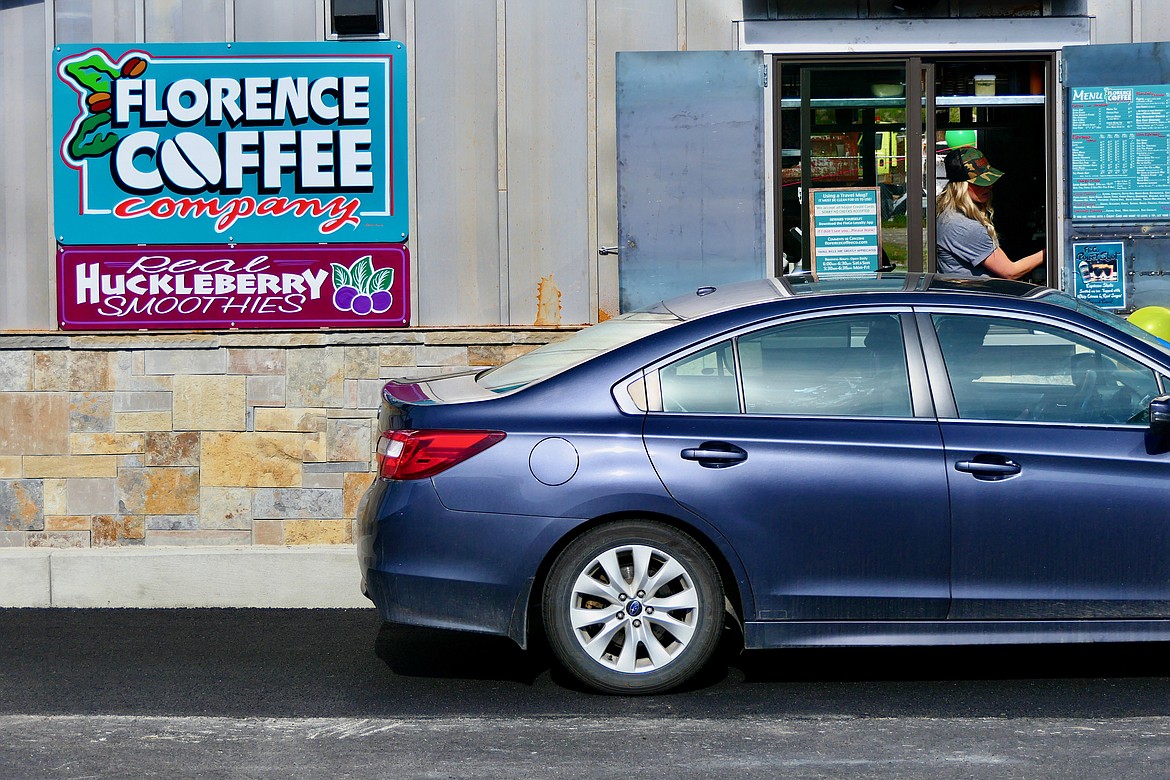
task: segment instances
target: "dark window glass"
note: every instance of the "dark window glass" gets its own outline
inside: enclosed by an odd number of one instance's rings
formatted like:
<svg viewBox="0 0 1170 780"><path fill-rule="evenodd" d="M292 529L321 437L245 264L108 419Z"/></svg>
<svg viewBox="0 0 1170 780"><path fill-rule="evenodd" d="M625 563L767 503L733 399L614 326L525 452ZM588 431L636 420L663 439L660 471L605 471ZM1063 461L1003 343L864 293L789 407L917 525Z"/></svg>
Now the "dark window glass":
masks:
<svg viewBox="0 0 1170 780"><path fill-rule="evenodd" d="M1018 320L967 315L933 315L959 416L966 419L1013 420L1067 423L1146 423L1148 401L1160 391L1154 373L1147 367L1091 339L1055 327Z"/></svg>
<svg viewBox="0 0 1170 780"><path fill-rule="evenodd" d="M904 347L898 315L893 314L830 317L782 325L741 337L738 344L742 368L745 407L748 414L784 414L818 416L910 416L911 408Z"/></svg>
<svg viewBox="0 0 1170 780"><path fill-rule="evenodd" d="M332 0L332 29L334 34L340 37L370 37L384 34L384 28L382 0Z"/></svg>

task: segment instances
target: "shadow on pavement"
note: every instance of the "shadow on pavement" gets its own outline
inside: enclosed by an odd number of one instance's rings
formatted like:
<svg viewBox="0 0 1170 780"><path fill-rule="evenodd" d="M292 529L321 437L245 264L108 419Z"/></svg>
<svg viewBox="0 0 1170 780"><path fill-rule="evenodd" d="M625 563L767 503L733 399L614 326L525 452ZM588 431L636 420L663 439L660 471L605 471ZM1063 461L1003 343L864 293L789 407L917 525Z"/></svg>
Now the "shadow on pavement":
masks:
<svg viewBox="0 0 1170 780"><path fill-rule="evenodd" d="M532 685L541 674L550 669L542 653L525 651L508 638L393 625L383 622L375 641L375 653L395 674L409 677L509 681Z"/></svg>
<svg viewBox="0 0 1170 780"><path fill-rule="evenodd" d="M455 715L465 717L611 716L660 712L671 717L1134 717L1166 714L1170 693L1165 647L1156 644L949 648L795 649L741 653L729 640L711 669L687 689L671 694L633 699L589 694L565 678L542 650L522 651L507 639L382 624L374 610L55 610L0 610L0 715L85 714L383 718Z"/></svg>

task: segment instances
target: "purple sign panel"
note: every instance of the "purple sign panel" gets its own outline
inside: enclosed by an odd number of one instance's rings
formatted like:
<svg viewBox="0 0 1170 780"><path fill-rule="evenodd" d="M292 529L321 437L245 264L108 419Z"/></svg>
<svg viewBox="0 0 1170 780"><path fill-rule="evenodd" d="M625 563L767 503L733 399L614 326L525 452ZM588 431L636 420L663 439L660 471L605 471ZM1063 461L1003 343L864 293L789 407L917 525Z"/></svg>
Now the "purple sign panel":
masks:
<svg viewBox="0 0 1170 780"><path fill-rule="evenodd" d="M192 246L63 247L58 249L58 310L63 330L286 328L320 328L403 327L409 324L408 252L401 244L371 245L280 245L220 247Z"/></svg>

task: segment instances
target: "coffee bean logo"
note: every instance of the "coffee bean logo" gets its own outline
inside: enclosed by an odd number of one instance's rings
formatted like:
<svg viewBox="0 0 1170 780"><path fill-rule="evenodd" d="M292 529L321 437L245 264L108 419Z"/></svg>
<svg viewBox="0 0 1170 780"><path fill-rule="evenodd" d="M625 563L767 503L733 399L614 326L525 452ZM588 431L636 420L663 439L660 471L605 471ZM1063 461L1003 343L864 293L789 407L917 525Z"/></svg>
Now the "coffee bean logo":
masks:
<svg viewBox="0 0 1170 780"><path fill-rule="evenodd" d="M210 140L193 132L181 132L172 139L165 140L159 147L160 164L159 168L176 190L196 192L202 190L209 185L213 188L219 184L221 177L221 169L217 150Z"/></svg>

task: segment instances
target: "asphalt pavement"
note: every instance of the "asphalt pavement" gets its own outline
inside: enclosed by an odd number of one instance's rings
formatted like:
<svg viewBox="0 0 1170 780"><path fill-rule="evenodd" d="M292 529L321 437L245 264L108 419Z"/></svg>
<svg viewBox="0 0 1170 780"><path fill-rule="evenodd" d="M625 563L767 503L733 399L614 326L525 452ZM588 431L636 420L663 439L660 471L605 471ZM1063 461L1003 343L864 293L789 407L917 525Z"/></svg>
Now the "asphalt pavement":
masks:
<svg viewBox="0 0 1170 780"><path fill-rule="evenodd" d="M524 652L504 639L382 625L373 610L0 610L0 778L240 777L245 778L595 778L657 776L676 778L1087 778L1170 777L1170 681L1166 648L1154 645L904 649L794 650L725 654L705 678L678 694L634 698L600 696L579 689L550 666L543 652Z"/></svg>

